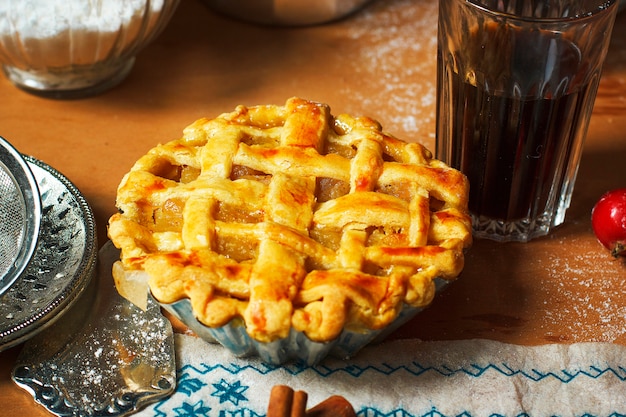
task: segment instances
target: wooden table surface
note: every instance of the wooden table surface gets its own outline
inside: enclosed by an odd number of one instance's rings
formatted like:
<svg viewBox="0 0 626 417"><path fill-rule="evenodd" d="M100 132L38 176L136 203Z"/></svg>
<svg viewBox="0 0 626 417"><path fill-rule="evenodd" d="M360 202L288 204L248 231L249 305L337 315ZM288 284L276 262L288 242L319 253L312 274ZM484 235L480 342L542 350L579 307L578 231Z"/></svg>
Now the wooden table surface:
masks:
<svg viewBox="0 0 626 417"><path fill-rule="evenodd" d="M4 78L0 79L0 134L24 153L40 159L63 173L83 192L96 214L100 244L106 241L106 221L113 212L117 184L136 159L155 144L180 137L183 128L200 117L210 117L233 109L238 104L280 104L292 95L329 103L334 113L364 114L378 119L389 133L409 141L419 141L434 151L436 28L436 3L429 0L389 0L375 2L361 12L339 22L306 28L264 27L237 21L215 14L198 0L184 0L167 28L157 40L139 54L131 75L117 88L93 98L63 101L39 98L17 89ZM424 312L396 333L395 337L440 340L483 338L524 345L597 341L626 345L626 262L612 258L593 236L589 215L596 200L607 190L626 185L626 12L618 16L587 139L572 204L564 224L547 237L523 244L477 240L467 255L465 272ZM0 353L0 401L3 415L47 416L51 415L9 379L20 345Z"/></svg>

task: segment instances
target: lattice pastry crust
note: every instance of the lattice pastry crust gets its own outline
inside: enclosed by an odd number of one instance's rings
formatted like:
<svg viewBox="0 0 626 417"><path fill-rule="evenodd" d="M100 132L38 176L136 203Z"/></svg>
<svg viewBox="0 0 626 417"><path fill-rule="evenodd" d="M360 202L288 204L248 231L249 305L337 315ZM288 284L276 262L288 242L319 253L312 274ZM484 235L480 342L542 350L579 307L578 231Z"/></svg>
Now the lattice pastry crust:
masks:
<svg viewBox="0 0 626 417"><path fill-rule="evenodd" d="M149 276L149 289L157 300L166 304L189 297L195 316L205 325L216 328L238 318L244 321L249 336L265 343L286 337L292 327L315 341L328 341L337 337L344 327L381 329L393 321L404 304L423 307L431 302L435 292L434 279L454 280L464 266L464 251L471 243L471 223L467 211L468 184L465 176L436 159L420 144L403 142L384 133L379 123L367 117L332 116L327 105L291 97L285 105L241 106L212 120L200 119L185 129L182 138L155 147L137 161L118 187L117 204L120 212L109 219L109 236L122 253L115 280L125 280L124 275L144 270Z"/></svg>

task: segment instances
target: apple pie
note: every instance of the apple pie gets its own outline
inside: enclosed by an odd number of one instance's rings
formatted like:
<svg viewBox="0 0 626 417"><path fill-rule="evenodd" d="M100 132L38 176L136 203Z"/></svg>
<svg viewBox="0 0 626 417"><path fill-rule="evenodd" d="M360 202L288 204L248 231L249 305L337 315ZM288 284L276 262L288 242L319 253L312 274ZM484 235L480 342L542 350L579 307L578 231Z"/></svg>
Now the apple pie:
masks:
<svg viewBox="0 0 626 417"><path fill-rule="evenodd" d="M119 212L110 218L108 234L122 255L113 272L119 289L139 275L145 277L153 298L165 304L188 298L198 322L215 329L238 319L252 339L264 343L286 338L294 330L315 342L333 341L344 329L383 329L394 321L404 306L423 307L431 303L435 292L435 279L450 281L456 279L464 267L464 252L471 244L471 222L467 211L468 181L462 173L433 158L431 153L420 144L404 142L385 133L378 122L368 117L332 116L328 105L292 97L283 105L238 106L235 110L211 119L199 119L184 130L182 138L156 146L139 159L120 182L116 202Z"/></svg>

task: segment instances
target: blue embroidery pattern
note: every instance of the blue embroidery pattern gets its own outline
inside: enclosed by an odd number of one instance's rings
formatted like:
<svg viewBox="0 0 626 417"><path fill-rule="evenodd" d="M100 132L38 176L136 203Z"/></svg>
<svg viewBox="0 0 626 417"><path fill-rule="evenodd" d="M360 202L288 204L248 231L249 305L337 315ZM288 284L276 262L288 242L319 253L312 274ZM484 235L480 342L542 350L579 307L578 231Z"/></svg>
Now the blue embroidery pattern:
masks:
<svg viewBox="0 0 626 417"><path fill-rule="evenodd" d="M199 417L208 416L208 412L212 409L209 407L204 407L202 399L197 403L192 405L185 402L179 407L172 409L177 413L177 417Z"/></svg>
<svg viewBox="0 0 626 417"><path fill-rule="evenodd" d="M473 417L470 413L465 412L455 415L447 415L442 413L433 407L429 412L418 416L409 413L403 409L398 409L388 413L383 413L373 408L364 408L357 412L357 417ZM514 416L506 416L499 414L493 414L488 417L532 417L525 413ZM626 415L619 413L613 413L605 417L626 417ZM593 415L585 413L579 417L597 417Z"/></svg>
<svg viewBox="0 0 626 417"><path fill-rule="evenodd" d="M179 372L180 376L177 383L177 391L184 393L188 396L190 396L194 393L200 390L202 387L208 385L197 378L192 378L189 374L185 372L181 373Z"/></svg>
<svg viewBox="0 0 626 417"><path fill-rule="evenodd" d="M221 404L228 401L235 405L239 405L239 401L247 401L247 398L243 394L249 387L241 385L240 381L236 381L232 384L227 382L223 379L218 383L212 384L215 390L211 395L219 398L220 405Z"/></svg>
<svg viewBox="0 0 626 417"><path fill-rule="evenodd" d="M358 377L368 372L373 372L388 376L398 372L403 371L418 377L429 372L434 372L442 376L451 377L459 374L463 374L473 377L478 378L490 370L494 371L506 377L522 376L530 381L539 382L545 379L554 379L566 384L578 377L586 377L597 379L606 374L611 374L621 381L626 381L626 367L614 367L601 368L591 365L587 369L552 371L545 372L536 369L526 370L511 368L507 363L482 365L472 364L467 367L453 368L443 365L437 367L421 365L417 362L413 362L408 365L393 366L383 363L377 366L371 365L361 367L357 365L343 363L335 368L324 364L313 367L299 366L295 365L280 367L263 364L249 364L245 366L240 366L236 364L217 364L213 365L201 364L199 368L191 365L184 366L179 372L192 372L204 375L218 370L222 370L234 375L250 370L262 375L267 375L275 371L280 370L294 376L306 371L312 371L323 377L328 377L337 373L345 373L354 377Z"/></svg>
<svg viewBox="0 0 626 417"><path fill-rule="evenodd" d="M615 378L619 381L626 382L626 366L610 366L602 367L595 365L560 370L520 369L506 363L470 364L464 366L434 365L426 365L413 360L400 364L380 363L364 365L357 363L341 361L332 361L313 367L309 367L299 364L290 364L282 366L269 365L258 361L242 362L238 363L234 361L220 364L205 363L185 365L178 370L179 379L175 396L156 405L153 409L154 417L265 417L264 410L252 410L246 393L250 387L241 382L255 380L255 374L260 377L280 372L287 376L297 376L306 372L315 374L325 379L333 376L357 378L369 373L387 376L401 373L412 378L422 378L429 374L447 378L458 376L476 378L487 377L487 373L496 373L500 376L522 378L533 384L548 381L564 384L568 384L578 378L598 379L606 375ZM356 411L358 417L473 417L470 411L461 411L450 416L433 405L429 412L414 414L402 407L386 412L370 407L364 407ZM626 414L615 411L611 414L598 416L582 412L579 417L626 417ZM488 417L532 417L524 413L514 416L502 416L496 413Z"/></svg>

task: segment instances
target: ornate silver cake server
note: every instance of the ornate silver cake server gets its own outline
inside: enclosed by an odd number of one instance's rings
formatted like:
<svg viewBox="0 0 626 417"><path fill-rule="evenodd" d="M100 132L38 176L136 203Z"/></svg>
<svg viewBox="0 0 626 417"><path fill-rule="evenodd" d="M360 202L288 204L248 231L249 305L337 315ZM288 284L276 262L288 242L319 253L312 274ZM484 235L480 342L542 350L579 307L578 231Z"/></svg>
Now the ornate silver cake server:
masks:
<svg viewBox="0 0 626 417"><path fill-rule="evenodd" d="M58 416L125 416L172 394L176 384L176 376L173 332L170 322L163 316L157 303L150 298L147 311L143 311L117 294L111 274L111 266L119 257L119 253L109 241L99 252L98 272L77 303L54 324L28 341L19 356L12 375L14 381L33 395L36 401Z"/></svg>

